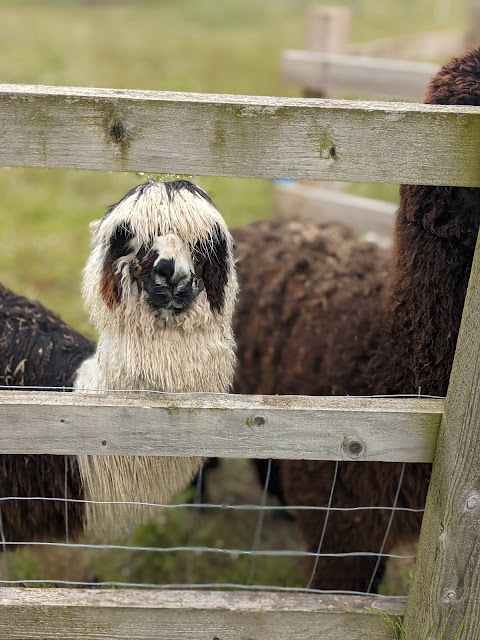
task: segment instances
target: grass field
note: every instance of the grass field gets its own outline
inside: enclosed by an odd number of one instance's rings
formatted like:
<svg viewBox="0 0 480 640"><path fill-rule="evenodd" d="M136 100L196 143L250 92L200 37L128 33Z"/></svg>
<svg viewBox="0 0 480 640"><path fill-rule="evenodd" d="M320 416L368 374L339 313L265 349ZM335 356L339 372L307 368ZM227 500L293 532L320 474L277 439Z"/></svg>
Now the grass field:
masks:
<svg viewBox="0 0 480 640"><path fill-rule="evenodd" d="M305 11L311 0L164 0L129 3L122 6L94 6L96 2L21 2L0 0L0 82L268 95L300 95L297 90L283 86L279 78L279 61L284 48L302 48ZM0 254L0 281L20 293L39 299L79 330L93 337L80 297L80 276L89 248L88 223L104 214L106 207L143 179L133 174L0 168L0 223L2 247ZM93 575L103 580L118 579L173 582L188 579L245 580L251 571L250 560L198 556L173 563L171 557L136 554L125 565L125 554L104 555L63 551L37 552L26 550L10 558L10 578L66 577L84 580ZM412 24L417 31L462 25L462 3L452 3L452 16L449 25L433 23L435 0L350 0L354 15L352 39L357 41L412 33ZM265 181L199 177L196 181L212 196L230 226L242 225L270 214L271 182ZM257 516L217 512L207 517L201 514L195 543L249 549ZM190 541L194 524L190 511L163 514L161 522L138 530L134 540L137 544L170 545ZM258 501L260 497L248 463L238 464L216 480L224 492L219 501ZM305 578L299 562L290 560L258 563L255 582L304 586ZM292 523L266 518L264 548L291 548L299 545ZM395 199L397 188L391 185L354 185L351 190L366 196ZM237 478L234 488L224 489L233 478Z"/></svg>

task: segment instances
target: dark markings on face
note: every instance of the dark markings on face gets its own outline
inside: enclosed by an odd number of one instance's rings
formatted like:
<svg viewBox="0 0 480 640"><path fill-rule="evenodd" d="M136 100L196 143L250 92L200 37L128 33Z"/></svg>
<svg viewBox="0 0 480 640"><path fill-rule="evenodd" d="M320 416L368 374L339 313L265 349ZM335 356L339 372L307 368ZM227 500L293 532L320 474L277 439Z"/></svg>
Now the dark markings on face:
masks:
<svg viewBox="0 0 480 640"><path fill-rule="evenodd" d="M137 253L138 264L137 269L135 273L135 278L139 283L144 285L146 281L151 275L153 268L154 263L158 256L158 252L154 251L150 252L146 252L143 246L143 256L139 258Z"/></svg>
<svg viewBox="0 0 480 640"><path fill-rule="evenodd" d="M100 288L101 295L107 307L111 309L120 302L122 292L120 278L119 274L116 273L117 263L118 259L131 252L130 241L134 236L130 226L128 223L121 226L118 226L111 238L104 260Z"/></svg>
<svg viewBox="0 0 480 640"><path fill-rule="evenodd" d="M175 316L189 308L194 301L199 289L194 290L193 276L181 278L178 282L174 277L175 264L173 259L159 259L158 251L151 251L138 261L137 269L134 275L140 290L144 290L147 295L148 302L152 308L159 312L165 310L170 310Z"/></svg>
<svg viewBox="0 0 480 640"><path fill-rule="evenodd" d="M175 269L175 262L172 258L167 259L161 258L154 267L154 272L160 276L166 279L168 284L174 275Z"/></svg>
<svg viewBox="0 0 480 640"><path fill-rule="evenodd" d="M202 278L211 309L220 312L223 307L225 299L225 291L228 281L228 259L227 240L219 225L215 224L210 236L206 241L197 242L193 248L193 256L195 260L201 267Z"/></svg>
<svg viewBox="0 0 480 640"><path fill-rule="evenodd" d="M224 303L225 290L228 280L227 251L227 241L219 225L216 224L209 238L205 241L199 241L193 248L193 256L195 263L195 274L200 290L204 287L212 310L221 311ZM130 253L130 241L134 235L128 223L118 227L112 237L104 262L101 283L101 295L106 305L111 309L120 302L122 293L120 278L116 271L118 259ZM147 281L152 275L153 264L157 256L146 247L142 247L130 271L132 279L136 281L139 289L147 287ZM214 207L214 203L204 191L194 184L186 180L177 180L164 183L168 199L172 200L178 192L184 190L203 199ZM113 210L128 198L135 196L134 205L147 188L154 182L150 180L132 189L116 203L110 206L102 220L108 217ZM185 298L190 297L185 292Z"/></svg>
<svg viewBox="0 0 480 640"><path fill-rule="evenodd" d="M204 191L196 185L186 180L177 180L173 181L164 183L167 194L170 200L174 197L174 195L182 190L186 190L190 193L202 198L208 202L211 206L215 207L214 203Z"/></svg>

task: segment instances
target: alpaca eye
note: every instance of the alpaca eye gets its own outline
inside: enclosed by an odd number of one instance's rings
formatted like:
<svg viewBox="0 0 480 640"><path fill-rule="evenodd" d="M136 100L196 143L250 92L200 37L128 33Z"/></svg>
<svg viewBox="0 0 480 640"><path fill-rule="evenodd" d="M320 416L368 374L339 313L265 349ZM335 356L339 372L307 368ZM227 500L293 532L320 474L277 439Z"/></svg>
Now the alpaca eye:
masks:
<svg viewBox="0 0 480 640"><path fill-rule="evenodd" d="M195 264L194 268L195 270L195 275L197 279L197 280L201 280L203 276L203 264L197 261Z"/></svg>
<svg viewBox="0 0 480 640"><path fill-rule="evenodd" d="M145 256L147 252L146 246L142 245L139 250L135 256L134 261L135 262L138 264Z"/></svg>

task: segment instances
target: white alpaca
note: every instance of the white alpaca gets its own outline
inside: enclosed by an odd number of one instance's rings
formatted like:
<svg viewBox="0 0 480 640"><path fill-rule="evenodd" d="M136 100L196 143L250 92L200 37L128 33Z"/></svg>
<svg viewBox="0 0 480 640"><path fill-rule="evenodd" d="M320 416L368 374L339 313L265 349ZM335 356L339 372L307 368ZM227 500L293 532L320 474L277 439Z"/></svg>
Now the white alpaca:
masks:
<svg viewBox="0 0 480 640"><path fill-rule="evenodd" d="M172 392L227 392L232 384L235 360L231 323L237 291L237 283L232 254L232 239L223 219L206 194L187 180L165 183L149 181L131 191L100 220L91 224L93 249L84 270L83 293L93 322L100 334L96 353L82 364L77 373L75 388L79 390L145 389ZM110 501L135 501L166 503L178 492L187 486L200 466L201 458L173 457L79 456L79 467L87 500ZM148 517L148 511L139 506L86 504L86 525L88 530L102 533L129 529Z"/></svg>

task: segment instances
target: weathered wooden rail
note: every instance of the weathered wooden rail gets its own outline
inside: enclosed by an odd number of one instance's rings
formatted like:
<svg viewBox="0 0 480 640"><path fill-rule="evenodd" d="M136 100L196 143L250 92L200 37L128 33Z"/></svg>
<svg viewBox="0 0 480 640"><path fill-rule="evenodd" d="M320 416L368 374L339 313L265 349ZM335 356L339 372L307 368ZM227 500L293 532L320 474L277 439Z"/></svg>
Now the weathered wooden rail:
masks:
<svg viewBox="0 0 480 640"><path fill-rule="evenodd" d="M480 186L480 108L391 103L317 100L101 89L7 85L0 85L0 166L61 167L65 168L267 178L303 178L327 180L410 183L417 184L448 184L452 186Z"/></svg>
<svg viewBox="0 0 480 640"><path fill-rule="evenodd" d="M405 607L404 599L379 599L369 597L278 594L165 591L128 590L112 591L57 589L32 589L0 588L0 637L4 640L43 640L48 637L66 640L121 638L131 640L158 640L162 638L170 640L237 640L241 638L284 640L300 637L304 640L384 640L389 637L387 624L379 616L380 611L396 619L403 614Z"/></svg>
<svg viewBox="0 0 480 640"><path fill-rule="evenodd" d="M419 554L420 570L416 575L406 619L412 638L424 638L434 623L441 626L450 614L450 625L458 625L467 612L463 640L478 638L478 562L480 558L478 504L478 398L480 362L480 252L478 248L444 417L442 402L417 399L291 398L138 395L84 395L2 392L0 399L0 449L2 453L94 453L187 454L295 457L368 460L436 461ZM480 186L480 108L388 104L42 87L4 86L0 88L0 164L7 165L271 177L291 177ZM385 640L393 636L390 627L373 611L380 610L394 616L403 614L404 603L369 598L276 594L272 596L214 592L204 594L50 590L0 589L0 636L6 639L161 638L179 640L204 638L273 640L293 637Z"/></svg>
<svg viewBox="0 0 480 640"><path fill-rule="evenodd" d="M282 458L432 462L443 409L443 400L314 397L296 396L247 396L200 394L88 394L21 392L2 392L0 408L0 450L4 453L34 453L108 455L173 455L260 458ZM8 426L18 422L13 440Z"/></svg>

